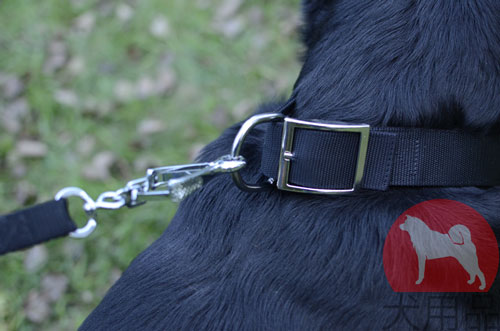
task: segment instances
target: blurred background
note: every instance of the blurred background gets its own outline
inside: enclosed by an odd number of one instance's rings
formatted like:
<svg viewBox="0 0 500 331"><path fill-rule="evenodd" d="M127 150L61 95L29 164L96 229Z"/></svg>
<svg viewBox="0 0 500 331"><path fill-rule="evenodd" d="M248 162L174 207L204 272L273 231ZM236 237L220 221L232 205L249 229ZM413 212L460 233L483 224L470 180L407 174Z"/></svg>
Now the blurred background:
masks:
<svg viewBox="0 0 500 331"><path fill-rule="evenodd" d="M101 192L121 188L128 180L144 176L147 167L189 162L205 144L216 138L224 128L247 117L259 103L288 96L299 71L298 55L301 47L298 41L300 0L191 0L134 0L124 1L102 0L5 0L0 3L0 215L24 206L51 199L58 190L66 186L81 186L95 199ZM86 240L62 239L24 251L0 257L0 330L75 330L98 303L134 257L162 234L177 206L166 201L147 204L140 208L100 213L98 230ZM82 203L73 199L70 209L79 210ZM79 225L84 223L84 215L77 212Z"/></svg>

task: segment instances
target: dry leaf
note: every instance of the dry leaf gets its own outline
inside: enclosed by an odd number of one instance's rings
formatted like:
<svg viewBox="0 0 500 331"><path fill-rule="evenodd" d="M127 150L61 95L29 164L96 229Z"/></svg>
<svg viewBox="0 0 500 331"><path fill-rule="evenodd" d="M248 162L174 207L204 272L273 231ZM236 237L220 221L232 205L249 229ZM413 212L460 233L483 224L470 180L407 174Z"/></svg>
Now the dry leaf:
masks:
<svg viewBox="0 0 500 331"><path fill-rule="evenodd" d="M16 143L15 150L16 154L20 157L29 158L42 158L47 154L48 150L47 146L43 143L39 141L31 140L21 140Z"/></svg>
<svg viewBox="0 0 500 331"><path fill-rule="evenodd" d="M49 45L48 51L48 55L43 68L44 73L49 74L53 73L64 66L67 60L67 49L65 43L59 40L53 40Z"/></svg>
<svg viewBox="0 0 500 331"><path fill-rule="evenodd" d="M32 204L36 199L37 195L37 191L35 186L26 181L19 181L16 185L15 192L16 202L20 205L26 205L31 202Z"/></svg>
<svg viewBox="0 0 500 331"><path fill-rule="evenodd" d="M24 84L22 80L18 77L14 75L8 74L0 73L0 87L2 88L3 96L7 99L12 99L19 96L24 90Z"/></svg>
<svg viewBox="0 0 500 331"><path fill-rule="evenodd" d="M135 89L134 85L130 82L126 80L118 80L114 88L114 94L117 100L121 102L125 102L134 99Z"/></svg>
<svg viewBox="0 0 500 331"><path fill-rule="evenodd" d="M152 21L150 25L150 32L154 37L163 38L169 35L170 29L168 21L165 16L156 16Z"/></svg>
<svg viewBox="0 0 500 331"><path fill-rule="evenodd" d="M116 8L115 12L116 16L120 21L125 22L129 20L133 17L134 13L134 12L133 8L126 4L122 3L116 7Z"/></svg>
<svg viewBox="0 0 500 331"><path fill-rule="evenodd" d="M84 59L81 57L76 56L76 57L71 58L67 65L67 69L68 71L71 75L76 76L84 72L84 71L86 67Z"/></svg>
<svg viewBox="0 0 500 331"><path fill-rule="evenodd" d="M80 101L77 95L74 91L66 89L59 89L54 92L54 100L58 103L64 106L72 108L76 108L80 105Z"/></svg>
<svg viewBox="0 0 500 331"><path fill-rule="evenodd" d="M45 321L49 316L51 312L51 308L48 302L47 298L37 291L30 291L24 308L24 312L28 320L34 323L41 323Z"/></svg>
<svg viewBox="0 0 500 331"><path fill-rule="evenodd" d="M137 93L137 97L140 99L144 99L152 96L156 94L156 89L155 82L151 77L145 76L141 78L140 78L138 82L136 84L135 89Z"/></svg>
<svg viewBox="0 0 500 331"><path fill-rule="evenodd" d="M86 178L90 180L105 180L110 178L110 170L113 164L115 163L116 159L115 155L110 151L103 151L94 156L91 163L85 166L83 170L82 175Z"/></svg>
<svg viewBox="0 0 500 331"><path fill-rule="evenodd" d="M214 25L214 29L225 37L229 39L233 39L239 35L243 31L245 27L245 23L242 17L241 16L235 17L228 20L215 22Z"/></svg>
<svg viewBox="0 0 500 331"><path fill-rule="evenodd" d="M156 85L155 90L156 94L162 94L167 92L173 88L176 82L176 76L173 70L169 69L164 69L162 70L161 70L156 79Z"/></svg>
<svg viewBox="0 0 500 331"><path fill-rule="evenodd" d="M32 273L37 271L43 267L47 263L48 259L48 252L44 245L38 245L29 249L26 253L24 259L24 267L26 271Z"/></svg>
<svg viewBox="0 0 500 331"><path fill-rule="evenodd" d="M221 5L218 6L216 10L216 20L225 20L235 15L240 8L243 3L243 0L224 0Z"/></svg>
<svg viewBox="0 0 500 331"><path fill-rule="evenodd" d="M22 121L29 113L29 104L25 98L15 99L12 103L7 104L5 108L0 108L0 121L1 125L5 128L5 130L12 134L18 133L22 128Z"/></svg>
<svg viewBox="0 0 500 331"><path fill-rule="evenodd" d="M137 129L137 133L141 136L146 136L161 132L165 130L165 126L163 122L157 119L148 118L143 120L138 124Z"/></svg>
<svg viewBox="0 0 500 331"><path fill-rule="evenodd" d="M84 247L83 242L79 241L71 240L65 240L63 246L63 252L65 256L72 259L73 260L77 260L81 257L84 252Z"/></svg>
<svg viewBox="0 0 500 331"><path fill-rule="evenodd" d="M81 15L75 19L74 24L75 29L84 33L90 33L93 28L95 24L96 20L95 14L94 13L89 11Z"/></svg>
<svg viewBox="0 0 500 331"><path fill-rule="evenodd" d="M65 292L67 288L69 283L68 279L65 275L61 274L49 274L44 276L41 283L42 289L42 295L50 302L54 302L58 300Z"/></svg>
<svg viewBox="0 0 500 331"><path fill-rule="evenodd" d="M87 135L80 139L79 141L76 148L78 154L85 157L91 154L92 150L93 151L96 144L96 140L93 136L89 135Z"/></svg>
<svg viewBox="0 0 500 331"><path fill-rule="evenodd" d="M92 302L94 298L94 296L92 292L88 290L84 290L81 295L81 299L83 303L87 303L88 304Z"/></svg>

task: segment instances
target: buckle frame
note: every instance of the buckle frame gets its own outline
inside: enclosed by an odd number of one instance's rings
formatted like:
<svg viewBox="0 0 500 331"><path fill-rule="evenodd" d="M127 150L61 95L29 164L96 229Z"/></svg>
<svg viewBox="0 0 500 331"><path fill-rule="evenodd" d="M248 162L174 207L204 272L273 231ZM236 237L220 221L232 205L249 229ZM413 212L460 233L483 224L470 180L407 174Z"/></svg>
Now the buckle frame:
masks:
<svg viewBox="0 0 500 331"><path fill-rule="evenodd" d="M346 194L355 192L362 180L366 161L367 150L369 138L370 125L366 124L355 124L340 122L327 123L306 121L289 118L287 117L284 122L281 149L280 154L278 176L276 185L279 189L294 192L333 195ZM307 187L291 184L289 181L289 175L291 162L294 155L293 150L294 133L296 128L312 130L317 130L337 132L349 132L360 133L360 138L358 148L358 153L356 165L355 176L352 188L346 189L327 189Z"/></svg>

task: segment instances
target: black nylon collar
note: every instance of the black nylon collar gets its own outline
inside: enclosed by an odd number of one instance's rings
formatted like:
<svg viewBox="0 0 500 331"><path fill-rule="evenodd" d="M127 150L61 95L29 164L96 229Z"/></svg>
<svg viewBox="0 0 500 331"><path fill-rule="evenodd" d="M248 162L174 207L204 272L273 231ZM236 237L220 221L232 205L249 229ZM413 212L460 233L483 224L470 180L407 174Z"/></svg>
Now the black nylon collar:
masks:
<svg viewBox="0 0 500 331"><path fill-rule="evenodd" d="M359 188L378 190L386 190L391 186L493 186L500 185L500 137L480 136L458 131L415 128L371 128L363 179ZM289 182L295 185L324 189L344 189L353 187L359 141L359 135L351 132L336 132L296 129L293 144L293 154L290 167ZM261 168L263 174L270 178L278 178L278 170L282 141L283 123L270 123L264 140Z"/></svg>
<svg viewBox="0 0 500 331"><path fill-rule="evenodd" d="M485 136L457 130L444 130L420 128L386 127L372 127L370 130L363 178L357 188L376 190L386 190L390 187L451 187L474 186L500 186L500 136ZM353 188L360 144L360 134L355 132L346 132L328 131L311 128L295 128L293 136L287 182L291 185L319 189L329 189L344 190ZM283 161L284 125L282 121L268 123L264 141L261 165L261 171L267 177L279 181L279 177L284 177L279 172L280 165ZM285 114L293 113L295 103L293 96L278 112Z"/></svg>

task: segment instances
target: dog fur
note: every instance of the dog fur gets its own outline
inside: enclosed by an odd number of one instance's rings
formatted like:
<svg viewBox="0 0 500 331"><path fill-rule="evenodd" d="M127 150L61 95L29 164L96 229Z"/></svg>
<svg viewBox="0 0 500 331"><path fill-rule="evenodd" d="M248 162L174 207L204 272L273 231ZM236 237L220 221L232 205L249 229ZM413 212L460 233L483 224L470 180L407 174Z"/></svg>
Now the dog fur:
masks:
<svg viewBox="0 0 500 331"><path fill-rule="evenodd" d="M171 224L160 238L136 258L81 327L82 330L169 329L182 330L380 330L388 327L401 312L386 308L395 303L412 301L414 308L402 312L411 323L401 320L393 327L398 330L413 329L439 330L445 328L442 321L430 318L426 304L433 294L425 293L406 294L393 292L384 275L382 253L385 238L393 222L408 208L420 202L436 198L457 200L472 207L484 216L500 240L500 189L495 187L439 188L392 188L386 192L367 191L351 196L330 197L288 193L274 189L259 193L241 192L227 176L221 175L212 179L200 190L182 202ZM313 119L367 123L373 126L394 126L462 129L480 134L500 133L500 4L499 0L405 0L397 1L307 0L303 4L305 23L303 38L307 49L302 70L294 88L297 104L293 117L308 120ZM249 164L244 173L248 181L257 181L263 131L253 130L242 152ZM236 124L203 150L202 160L211 160L213 156L227 154L240 124ZM454 300L461 312L458 317L458 329L467 329L466 313L473 312L471 302L478 294L449 293L445 297ZM487 309L499 312L499 276L488 293L492 300ZM274 112L280 104L263 105L257 112Z"/></svg>

